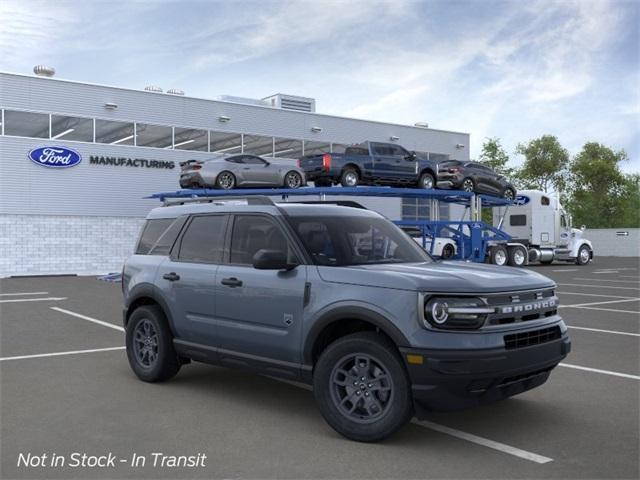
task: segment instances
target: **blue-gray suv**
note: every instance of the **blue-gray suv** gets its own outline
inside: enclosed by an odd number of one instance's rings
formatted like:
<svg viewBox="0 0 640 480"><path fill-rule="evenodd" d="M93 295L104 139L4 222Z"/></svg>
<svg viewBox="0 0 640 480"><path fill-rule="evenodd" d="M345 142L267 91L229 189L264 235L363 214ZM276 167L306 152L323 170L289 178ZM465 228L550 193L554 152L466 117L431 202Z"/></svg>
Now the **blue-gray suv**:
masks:
<svg viewBox="0 0 640 480"><path fill-rule="evenodd" d="M125 262L123 282L127 356L137 377L149 383L171 379L186 362L195 361L251 370L262 374L311 383L321 413L331 426L346 437L360 441L378 441L394 433L414 415L436 410L453 410L502 399L544 384L552 370L571 350L566 326L559 316L554 283L545 276L523 269L434 260L391 221L372 211L344 206L295 203L273 204L266 196L241 199L202 198L156 208L149 213L134 255Z"/></svg>

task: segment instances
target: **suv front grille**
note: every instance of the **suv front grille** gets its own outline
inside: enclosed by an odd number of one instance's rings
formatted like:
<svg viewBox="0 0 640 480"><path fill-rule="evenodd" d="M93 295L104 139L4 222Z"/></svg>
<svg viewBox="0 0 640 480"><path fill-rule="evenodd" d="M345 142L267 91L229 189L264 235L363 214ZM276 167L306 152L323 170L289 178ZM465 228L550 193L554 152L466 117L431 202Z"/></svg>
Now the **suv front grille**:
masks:
<svg viewBox="0 0 640 480"><path fill-rule="evenodd" d="M508 350L543 344L561 338L561 332L559 326L552 327L520 333L504 335L505 347Z"/></svg>
<svg viewBox="0 0 640 480"><path fill-rule="evenodd" d="M558 300L553 289L549 289L524 292L515 292L508 294L488 295L486 299L488 306L495 307L497 311L488 315L486 325L502 325L530 321L549 317L557 314Z"/></svg>

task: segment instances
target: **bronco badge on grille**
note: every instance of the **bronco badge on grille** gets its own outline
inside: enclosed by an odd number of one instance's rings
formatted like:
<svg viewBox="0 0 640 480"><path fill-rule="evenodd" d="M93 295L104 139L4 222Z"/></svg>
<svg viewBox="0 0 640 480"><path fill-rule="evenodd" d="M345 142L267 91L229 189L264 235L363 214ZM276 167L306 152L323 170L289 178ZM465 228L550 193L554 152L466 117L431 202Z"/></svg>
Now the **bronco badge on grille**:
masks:
<svg viewBox="0 0 640 480"><path fill-rule="evenodd" d="M499 307L499 313L505 314L516 313L528 312L532 312L543 309L551 308L555 307L557 303L555 298L552 299L524 304Z"/></svg>

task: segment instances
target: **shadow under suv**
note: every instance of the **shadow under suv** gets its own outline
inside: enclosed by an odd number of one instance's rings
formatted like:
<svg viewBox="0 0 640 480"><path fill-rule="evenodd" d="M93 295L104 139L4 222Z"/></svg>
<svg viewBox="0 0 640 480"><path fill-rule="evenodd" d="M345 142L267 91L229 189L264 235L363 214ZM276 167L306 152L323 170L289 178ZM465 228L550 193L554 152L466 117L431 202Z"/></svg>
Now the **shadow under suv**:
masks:
<svg viewBox="0 0 640 480"><path fill-rule="evenodd" d="M541 385L571 348L566 326L558 315L554 283L544 276L522 269L446 261L436 262L391 222L375 212L336 205L274 204L267 198L251 197L244 200L209 200L156 208L150 212L134 255L125 262L123 284L127 355L132 369L141 380L152 382L167 380L190 360L238 368L311 384L321 414L334 429L350 439L375 442L392 434L414 416L433 410L454 410L502 399Z"/></svg>

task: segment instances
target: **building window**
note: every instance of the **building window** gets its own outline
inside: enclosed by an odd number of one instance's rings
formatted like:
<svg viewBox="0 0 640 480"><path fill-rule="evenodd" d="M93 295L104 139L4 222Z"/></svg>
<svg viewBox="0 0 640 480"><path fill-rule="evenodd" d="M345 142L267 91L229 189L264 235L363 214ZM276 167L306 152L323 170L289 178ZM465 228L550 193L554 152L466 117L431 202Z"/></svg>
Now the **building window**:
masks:
<svg viewBox="0 0 640 480"><path fill-rule="evenodd" d="M161 148L171 148L173 144L173 131L172 127L140 123L136 123L136 145L139 146Z"/></svg>
<svg viewBox="0 0 640 480"><path fill-rule="evenodd" d="M4 131L5 135L30 137L37 138L49 138L49 115L37 113L5 110L4 115Z"/></svg>
<svg viewBox="0 0 640 480"><path fill-rule="evenodd" d="M275 148L274 153L274 157L288 158L295 159L302 157L302 146L303 142L299 140L279 138L275 138L274 141Z"/></svg>
<svg viewBox="0 0 640 480"><path fill-rule="evenodd" d="M255 155L273 157L273 137L269 137L256 135L244 135L244 153L247 153Z"/></svg>
<svg viewBox="0 0 640 480"><path fill-rule="evenodd" d="M331 146L331 153L345 153L346 148L350 145L348 145L335 143L332 143Z"/></svg>
<svg viewBox="0 0 640 480"><path fill-rule="evenodd" d="M134 145L134 123L96 119L95 124L95 141L98 143L125 145Z"/></svg>
<svg viewBox="0 0 640 480"><path fill-rule="evenodd" d="M330 143L324 142L304 141L304 155L312 155L328 153L331 151L331 147Z"/></svg>
<svg viewBox="0 0 640 480"><path fill-rule="evenodd" d="M52 115L51 120L51 139L57 139L73 141L93 142L93 119L56 115Z"/></svg>
<svg viewBox="0 0 640 480"><path fill-rule="evenodd" d="M210 152L222 154L236 154L242 152L242 135L234 133L221 132L209 131L210 139Z"/></svg>
<svg viewBox="0 0 640 480"><path fill-rule="evenodd" d="M174 130L174 149L185 150L204 151L204 152L208 151L208 132L204 130L181 128L176 127Z"/></svg>

